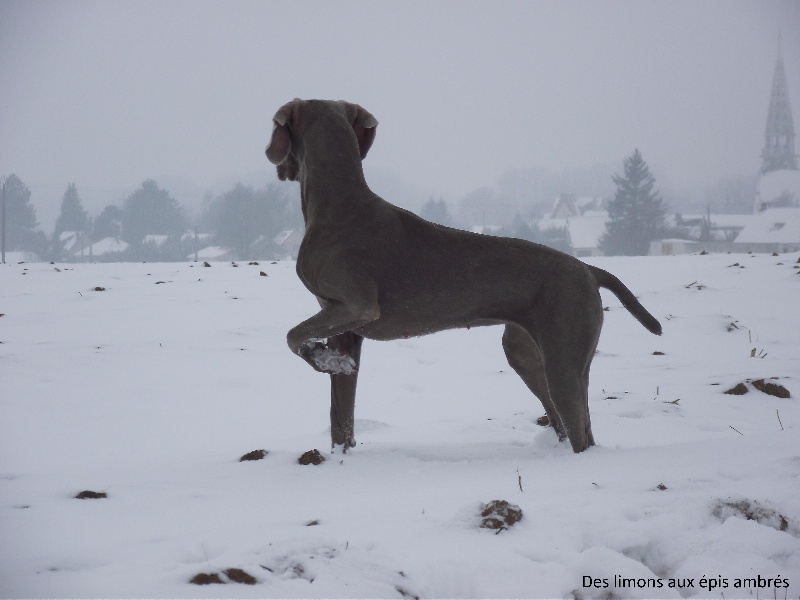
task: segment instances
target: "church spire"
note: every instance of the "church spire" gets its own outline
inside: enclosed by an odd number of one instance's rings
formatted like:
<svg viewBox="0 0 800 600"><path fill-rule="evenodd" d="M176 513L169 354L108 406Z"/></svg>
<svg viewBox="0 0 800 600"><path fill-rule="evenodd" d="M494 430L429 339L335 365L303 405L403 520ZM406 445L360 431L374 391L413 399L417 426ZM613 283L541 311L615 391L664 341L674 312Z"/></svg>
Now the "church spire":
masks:
<svg viewBox="0 0 800 600"><path fill-rule="evenodd" d="M774 73L768 114L765 133L765 145L762 154L762 161L761 173L784 169L797 170L798 166L794 148L795 134L781 49L781 39L779 33L778 55Z"/></svg>

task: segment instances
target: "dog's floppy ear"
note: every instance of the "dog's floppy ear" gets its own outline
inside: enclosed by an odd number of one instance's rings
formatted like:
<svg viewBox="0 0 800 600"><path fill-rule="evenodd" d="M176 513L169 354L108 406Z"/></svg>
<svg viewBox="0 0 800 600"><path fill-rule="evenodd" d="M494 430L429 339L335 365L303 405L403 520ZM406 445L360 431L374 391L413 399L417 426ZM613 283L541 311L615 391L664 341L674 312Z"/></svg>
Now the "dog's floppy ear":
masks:
<svg viewBox="0 0 800 600"><path fill-rule="evenodd" d="M343 102L347 110L350 120L358 141L359 149L362 160L365 158L374 140L378 123L375 117L360 105Z"/></svg>
<svg viewBox="0 0 800 600"><path fill-rule="evenodd" d="M267 157L272 164L278 166L278 178L282 180L287 179L293 180L297 173L296 160L288 160L295 163L295 167L285 164L288 159L294 159L289 154L292 149L292 139L289 129L289 123L294 123L298 117L299 100L295 99L280 107L272 119L272 134L266 151Z"/></svg>
<svg viewBox="0 0 800 600"><path fill-rule="evenodd" d="M277 121L273 121L273 129L271 139L266 149L266 155L270 162L277 165L283 162L291 149L291 141L288 126L284 125L280 125Z"/></svg>

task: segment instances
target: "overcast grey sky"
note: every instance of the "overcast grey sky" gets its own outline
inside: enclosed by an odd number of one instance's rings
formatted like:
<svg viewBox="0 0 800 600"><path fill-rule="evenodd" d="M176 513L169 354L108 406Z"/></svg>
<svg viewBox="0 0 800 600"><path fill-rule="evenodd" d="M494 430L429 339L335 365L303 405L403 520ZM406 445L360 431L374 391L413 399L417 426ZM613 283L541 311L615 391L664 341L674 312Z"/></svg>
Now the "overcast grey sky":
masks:
<svg viewBox="0 0 800 600"><path fill-rule="evenodd" d="M121 2L0 0L0 174L16 173L31 189L41 222L50 229L67 184L74 181L90 212L126 197L147 178L154 178L183 203L240 179L256 184L276 180L263 154L276 108L294 97L345 99L362 104L380 120L377 138L365 165L368 173L394 173L411 187L455 202L477 186L490 185L507 169L541 166L554 170L603 164L617 165L638 146L657 178L674 186L709 183L728 176L757 172L780 29L795 121L800 122L800 1L457 1L434 0L309 2L279 0L206 2L169 0Z"/></svg>

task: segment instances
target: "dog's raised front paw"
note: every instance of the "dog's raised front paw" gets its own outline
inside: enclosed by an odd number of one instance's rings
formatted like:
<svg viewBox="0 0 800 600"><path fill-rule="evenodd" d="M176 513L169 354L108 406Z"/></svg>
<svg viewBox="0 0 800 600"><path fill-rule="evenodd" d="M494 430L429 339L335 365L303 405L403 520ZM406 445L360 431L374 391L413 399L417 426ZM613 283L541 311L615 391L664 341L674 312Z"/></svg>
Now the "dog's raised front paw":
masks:
<svg viewBox="0 0 800 600"><path fill-rule="evenodd" d="M357 366L355 360L349 355L332 350L326 345L317 341L311 341L300 347L299 354L317 370L324 373L349 375L354 374L357 370Z"/></svg>

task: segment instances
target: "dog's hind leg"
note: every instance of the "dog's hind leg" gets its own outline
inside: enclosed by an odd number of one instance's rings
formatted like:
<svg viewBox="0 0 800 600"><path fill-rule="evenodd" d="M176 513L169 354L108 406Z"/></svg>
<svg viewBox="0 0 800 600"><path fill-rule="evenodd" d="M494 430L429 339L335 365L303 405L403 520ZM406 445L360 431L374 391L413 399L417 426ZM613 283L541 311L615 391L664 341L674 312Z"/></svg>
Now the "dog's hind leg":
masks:
<svg viewBox="0 0 800 600"><path fill-rule="evenodd" d="M561 423L574 451L581 452L594 444L588 402L589 371L599 337L601 320L594 323L588 319L584 319L583 326L568 327L563 330L551 325L548 331L541 336L540 347L551 401L560 418ZM581 320L580 315L574 315L573 324Z"/></svg>
<svg viewBox="0 0 800 600"><path fill-rule="evenodd" d="M342 374L331 374L331 403L330 416L332 448L338 445L342 446L344 452L355 446L354 431L354 415L356 388L363 337L351 332L347 332L332 337L327 340L327 346L336 352L351 357L355 364L355 371L348 375Z"/></svg>
<svg viewBox="0 0 800 600"><path fill-rule="evenodd" d="M519 326L509 323L505 328L502 340L503 348L509 364L520 377L531 391L541 402L549 419L549 423L555 430L560 440L566 439L567 435L563 427L558 413L555 409L551 400L542 357L538 347L526 330Z"/></svg>
<svg viewBox="0 0 800 600"><path fill-rule="evenodd" d="M575 453L581 452L594 445L588 403L588 364L583 371L576 369L559 366L556 360L551 368L546 368L548 384L553 404L560 417L562 425Z"/></svg>

